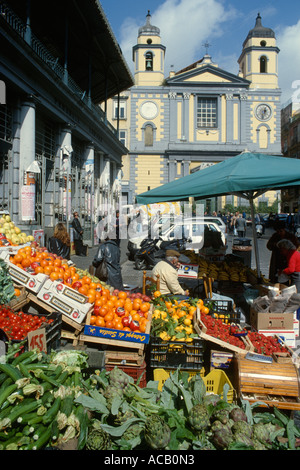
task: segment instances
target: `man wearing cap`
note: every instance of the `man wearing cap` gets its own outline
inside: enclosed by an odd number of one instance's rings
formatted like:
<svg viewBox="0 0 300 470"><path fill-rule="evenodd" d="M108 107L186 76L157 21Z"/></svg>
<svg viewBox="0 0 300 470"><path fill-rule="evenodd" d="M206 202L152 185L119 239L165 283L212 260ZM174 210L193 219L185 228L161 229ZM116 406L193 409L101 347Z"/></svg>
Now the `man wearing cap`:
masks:
<svg viewBox="0 0 300 470"><path fill-rule="evenodd" d="M152 276L155 280L157 274L160 276L160 290L161 294L165 295L188 296L190 291L185 291L180 285L178 279L178 275L179 261L180 253L174 250L166 250L166 257L155 265L152 271Z"/></svg>

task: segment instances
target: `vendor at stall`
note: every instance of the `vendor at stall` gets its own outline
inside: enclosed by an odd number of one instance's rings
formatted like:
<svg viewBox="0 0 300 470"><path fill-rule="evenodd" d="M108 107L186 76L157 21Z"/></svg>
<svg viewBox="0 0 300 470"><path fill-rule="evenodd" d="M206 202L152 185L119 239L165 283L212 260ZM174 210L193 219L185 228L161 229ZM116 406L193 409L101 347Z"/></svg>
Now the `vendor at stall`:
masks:
<svg viewBox="0 0 300 470"><path fill-rule="evenodd" d="M275 232L270 238L266 246L268 250L272 251L270 262L269 273L269 278L272 283L278 282L278 272L286 267L286 261L284 256L278 247L278 242L283 239L287 239L291 241L295 246L298 250L300 244L296 236L290 232L286 230L285 223L281 221L277 221L274 225Z"/></svg>
<svg viewBox="0 0 300 470"><path fill-rule="evenodd" d="M189 291L182 288L178 280L178 269L180 265L179 261L180 253L174 250L166 250L166 255L165 259L158 262L154 267L152 271L152 276L155 280L157 275L161 276L160 277L160 291L162 295L176 295L176 297L183 296L185 297L189 295Z"/></svg>
<svg viewBox="0 0 300 470"><path fill-rule="evenodd" d="M291 280L291 284L296 286L298 294L300 291L300 253L295 246L291 241L287 239L282 239L277 244L278 248L285 258L288 266L279 273L280 274L282 273L288 276Z"/></svg>

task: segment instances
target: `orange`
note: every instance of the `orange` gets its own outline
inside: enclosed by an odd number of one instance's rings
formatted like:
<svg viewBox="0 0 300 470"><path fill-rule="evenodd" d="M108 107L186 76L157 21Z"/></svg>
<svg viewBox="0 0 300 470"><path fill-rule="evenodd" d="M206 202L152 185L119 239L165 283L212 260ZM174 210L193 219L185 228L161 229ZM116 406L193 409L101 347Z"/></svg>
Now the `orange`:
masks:
<svg viewBox="0 0 300 470"><path fill-rule="evenodd" d="M127 293L124 291L120 291L118 294L119 299L124 299L124 301L127 297Z"/></svg>
<svg viewBox="0 0 300 470"><path fill-rule="evenodd" d="M161 292L160 291L156 291L153 293L153 297L156 298L161 296Z"/></svg>
<svg viewBox="0 0 300 470"><path fill-rule="evenodd" d="M110 299L109 299L106 304L108 308L113 309L115 307L115 303Z"/></svg>
<svg viewBox="0 0 300 470"><path fill-rule="evenodd" d="M140 321L140 317L141 318L139 314L137 313L135 313L131 315L133 320Z"/></svg>
<svg viewBox="0 0 300 470"><path fill-rule="evenodd" d="M23 259L23 256L19 253L17 253L14 257L14 262L17 263L21 263Z"/></svg>
<svg viewBox="0 0 300 470"><path fill-rule="evenodd" d="M60 267L62 263L61 259L57 258L54 260L54 266L59 267Z"/></svg>
<svg viewBox="0 0 300 470"><path fill-rule="evenodd" d="M114 315L110 312L108 312L104 317L105 322L112 321L113 321L114 317Z"/></svg>
<svg viewBox="0 0 300 470"><path fill-rule="evenodd" d="M82 286L78 288L78 292L79 292L84 295L87 295L88 289L88 287L84 285L82 285Z"/></svg>
<svg viewBox="0 0 300 470"><path fill-rule="evenodd" d="M150 308L150 304L149 302L145 302L141 304L140 309L143 313L148 311Z"/></svg>
<svg viewBox="0 0 300 470"><path fill-rule="evenodd" d="M124 326L123 331L129 331L130 333L131 329L129 327L125 327Z"/></svg>
<svg viewBox="0 0 300 470"><path fill-rule="evenodd" d="M21 262L21 263L24 269L25 268L26 268L30 266L31 264L31 260L28 258L24 258Z"/></svg>
<svg viewBox="0 0 300 470"><path fill-rule="evenodd" d="M36 274L40 273L44 273L44 268L42 266L38 266L35 268L35 272Z"/></svg>
<svg viewBox="0 0 300 470"><path fill-rule="evenodd" d="M96 289L97 285L98 284L92 281L90 284L90 288L93 289L97 290Z"/></svg>
<svg viewBox="0 0 300 470"><path fill-rule="evenodd" d="M103 327L105 327L106 323L105 325L105 321L103 317L99 316L97 316L95 322L96 326Z"/></svg>
<svg viewBox="0 0 300 470"><path fill-rule="evenodd" d="M201 313L208 314L210 310L209 309L208 307L204 306L201 308Z"/></svg>
<svg viewBox="0 0 300 470"><path fill-rule="evenodd" d="M101 317L105 317L108 314L109 310L106 306L102 306L101 308L100 306L99 314Z"/></svg>
<svg viewBox="0 0 300 470"><path fill-rule="evenodd" d="M201 310L201 308L204 304L203 300L202 299L198 299L197 301L197 305Z"/></svg>
<svg viewBox="0 0 300 470"><path fill-rule="evenodd" d="M110 297L110 290L106 288L102 288L102 295L107 295L107 297Z"/></svg>
<svg viewBox="0 0 300 470"><path fill-rule="evenodd" d="M141 323L140 326L140 332L145 333L146 329L146 323Z"/></svg>
<svg viewBox="0 0 300 470"><path fill-rule="evenodd" d="M133 308L134 310L138 310L139 309L141 304L142 304L142 300L138 298L134 298L133 302L132 303Z"/></svg>
<svg viewBox="0 0 300 470"><path fill-rule="evenodd" d="M87 293L88 301L90 303L94 303L95 299L95 294Z"/></svg>
<svg viewBox="0 0 300 470"><path fill-rule="evenodd" d="M121 321L119 320L117 320L114 325L114 328L118 330L122 330L123 329L123 325Z"/></svg>
<svg viewBox="0 0 300 470"><path fill-rule="evenodd" d="M44 268L44 272L46 275L50 275L53 271L53 267L48 265L49 266L45 266Z"/></svg>
<svg viewBox="0 0 300 470"><path fill-rule="evenodd" d="M88 276L84 276L81 278L81 282L84 284L91 284L91 282L92 282L90 277Z"/></svg>
<svg viewBox="0 0 300 470"><path fill-rule="evenodd" d="M59 279L59 273L54 271L53 270L50 274L50 278L53 282L54 281Z"/></svg>
<svg viewBox="0 0 300 470"><path fill-rule="evenodd" d="M108 321L106 322L105 323L105 327L108 328L113 328L113 324L112 321Z"/></svg>
<svg viewBox="0 0 300 470"><path fill-rule="evenodd" d="M20 296L21 292L20 289L16 288L14 288L14 292L15 296L18 296L16 297Z"/></svg>
<svg viewBox="0 0 300 470"><path fill-rule="evenodd" d="M90 320L90 325L95 325L96 323L96 319L97 317L93 315L91 315Z"/></svg>

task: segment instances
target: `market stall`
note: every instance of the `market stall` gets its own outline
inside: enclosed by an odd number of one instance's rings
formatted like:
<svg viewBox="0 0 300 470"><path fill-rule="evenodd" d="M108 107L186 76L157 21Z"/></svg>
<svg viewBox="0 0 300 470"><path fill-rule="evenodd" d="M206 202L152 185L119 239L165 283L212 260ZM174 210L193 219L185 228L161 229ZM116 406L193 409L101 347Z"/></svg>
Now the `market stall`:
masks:
<svg viewBox="0 0 300 470"><path fill-rule="evenodd" d="M245 284L249 270L224 261L209 262L190 253L197 274L205 278L207 289L203 298L193 297L183 301L162 296L154 284L144 295L141 288L134 291L118 291L72 263L48 252L45 248L30 243L0 252L2 297L0 311L0 449L25 450L45 449L108 450L168 449L172 450L229 449L252 450L260 449L283 450L297 447L300 434L292 415L300 409L298 382L298 368L294 350L285 333L295 330L295 293L283 286L261 285L251 312L250 323L244 323L240 308L233 301L212 296L212 280L225 278L232 283ZM261 316L268 322L261 325ZM277 311L284 306L286 313Z"/></svg>

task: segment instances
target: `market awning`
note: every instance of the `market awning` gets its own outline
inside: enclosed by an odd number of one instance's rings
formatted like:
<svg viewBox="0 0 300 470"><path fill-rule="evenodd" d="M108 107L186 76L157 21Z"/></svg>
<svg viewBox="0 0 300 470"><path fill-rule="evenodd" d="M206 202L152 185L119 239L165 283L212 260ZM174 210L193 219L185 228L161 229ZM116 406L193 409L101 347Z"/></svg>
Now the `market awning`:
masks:
<svg viewBox="0 0 300 470"><path fill-rule="evenodd" d="M137 196L137 204L148 204L169 201L182 201L187 200L192 197L196 199L203 199L215 196L234 194L249 200L250 204L252 221L254 218L254 207L253 200L260 195L269 190L281 189L300 185L300 160L265 154L246 152L211 166L141 194ZM253 223L253 234L257 271L260 276L259 256L258 252L255 226Z"/></svg>

